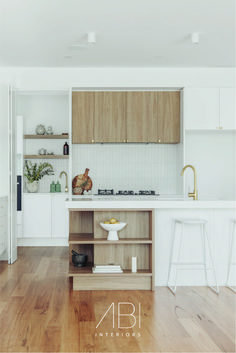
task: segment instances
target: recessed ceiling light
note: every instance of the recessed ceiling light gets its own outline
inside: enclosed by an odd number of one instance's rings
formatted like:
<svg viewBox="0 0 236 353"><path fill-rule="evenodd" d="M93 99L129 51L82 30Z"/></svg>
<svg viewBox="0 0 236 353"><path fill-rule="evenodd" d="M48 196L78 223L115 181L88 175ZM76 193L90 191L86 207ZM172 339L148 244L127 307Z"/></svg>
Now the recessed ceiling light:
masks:
<svg viewBox="0 0 236 353"><path fill-rule="evenodd" d="M69 49L75 50L86 49L93 47L96 43L96 33L94 32L89 32L83 36L79 41L72 43L69 47Z"/></svg>

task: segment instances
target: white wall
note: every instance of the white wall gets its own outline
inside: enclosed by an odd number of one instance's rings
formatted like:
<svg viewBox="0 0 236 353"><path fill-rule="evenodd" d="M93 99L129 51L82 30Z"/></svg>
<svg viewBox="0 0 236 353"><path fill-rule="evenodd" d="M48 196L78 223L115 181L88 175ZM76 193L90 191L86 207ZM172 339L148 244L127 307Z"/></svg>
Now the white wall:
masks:
<svg viewBox="0 0 236 353"><path fill-rule="evenodd" d="M73 87L133 87L223 87L234 87L234 70L230 69L207 69L179 69L175 68L169 69L95 69L71 69L59 68L55 69L51 68L46 69L36 68L1 68L0 71L0 196L7 195L8 181L7 152L7 121L8 101L7 88L10 83L16 88L27 89L61 89Z"/></svg>
<svg viewBox="0 0 236 353"><path fill-rule="evenodd" d="M3 196L7 196L8 194L8 89L6 84L0 84L0 197Z"/></svg>

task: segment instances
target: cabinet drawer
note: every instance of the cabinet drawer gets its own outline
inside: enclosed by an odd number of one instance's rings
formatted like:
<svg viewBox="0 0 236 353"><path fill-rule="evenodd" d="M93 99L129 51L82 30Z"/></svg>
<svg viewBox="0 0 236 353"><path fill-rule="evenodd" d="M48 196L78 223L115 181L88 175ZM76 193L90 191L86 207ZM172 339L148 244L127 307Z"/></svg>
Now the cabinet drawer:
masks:
<svg viewBox="0 0 236 353"><path fill-rule="evenodd" d="M114 275L110 276L106 275L101 277L102 276L83 276L77 277L73 277L73 290L131 290L152 290L152 283L151 279L152 277L136 275L132 276L116 276Z"/></svg>
<svg viewBox="0 0 236 353"><path fill-rule="evenodd" d="M6 233L7 231L7 217L5 216L1 216L0 219L0 235L2 238L2 234Z"/></svg>
<svg viewBox="0 0 236 353"><path fill-rule="evenodd" d="M6 234L4 234L2 238L2 236L0 236L0 255L2 255L6 248Z"/></svg>

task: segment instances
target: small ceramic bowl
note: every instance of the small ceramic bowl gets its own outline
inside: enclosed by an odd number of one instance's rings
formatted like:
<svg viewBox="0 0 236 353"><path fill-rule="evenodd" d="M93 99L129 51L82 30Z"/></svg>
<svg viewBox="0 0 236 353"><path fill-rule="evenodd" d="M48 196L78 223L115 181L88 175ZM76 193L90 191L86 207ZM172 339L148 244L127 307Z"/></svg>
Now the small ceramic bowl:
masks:
<svg viewBox="0 0 236 353"><path fill-rule="evenodd" d="M85 254L80 254L74 255L73 253L72 257L72 261L75 267L84 267L86 265L87 261L87 255Z"/></svg>
<svg viewBox="0 0 236 353"><path fill-rule="evenodd" d="M107 240L109 240L114 241L119 240L118 234L117 232L123 229L123 228L128 224L124 222L120 222L116 224L108 224L100 223L100 225L104 230L108 231L108 236Z"/></svg>

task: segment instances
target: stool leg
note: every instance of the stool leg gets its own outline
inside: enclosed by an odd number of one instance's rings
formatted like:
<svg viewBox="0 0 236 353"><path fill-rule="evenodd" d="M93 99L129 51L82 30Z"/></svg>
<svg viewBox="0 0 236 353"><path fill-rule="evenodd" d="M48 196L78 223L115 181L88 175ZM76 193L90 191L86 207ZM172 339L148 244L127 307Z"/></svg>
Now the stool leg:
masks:
<svg viewBox="0 0 236 353"><path fill-rule="evenodd" d="M201 230L202 246L203 257L204 269L206 282L207 286L209 284L208 281L207 267L206 264L206 243L204 233L204 226L205 225L201 224Z"/></svg>
<svg viewBox="0 0 236 353"><path fill-rule="evenodd" d="M177 287L176 282L177 284L177 279L179 267L180 258L182 247L184 231L184 224L182 224L182 227L181 232L179 245L177 259L176 271L174 283L174 287L169 286L169 288L172 292L174 294L176 293L176 289Z"/></svg>
<svg viewBox="0 0 236 353"><path fill-rule="evenodd" d="M233 226L231 238L230 243L230 250L228 266L227 277L226 283L226 287L227 287L233 291L235 293L236 293L236 289L229 285L230 271L232 263L232 259L234 243L235 233L235 224L234 222Z"/></svg>
<svg viewBox="0 0 236 353"><path fill-rule="evenodd" d="M213 272L215 279L215 284L216 288L212 287L214 286L209 286L215 293L219 294L219 288L217 282L216 274L214 264L212 255L211 248L208 236L206 231L206 227L204 223L204 232L205 236L208 246L210 258L210 260Z"/></svg>
<svg viewBox="0 0 236 353"><path fill-rule="evenodd" d="M174 222L173 231L171 239L171 249L169 263L169 267L168 276L167 285L169 289L170 289L173 294L175 294L175 293L172 288L169 284L172 267L173 257L174 246L175 240L176 223L177 222Z"/></svg>

